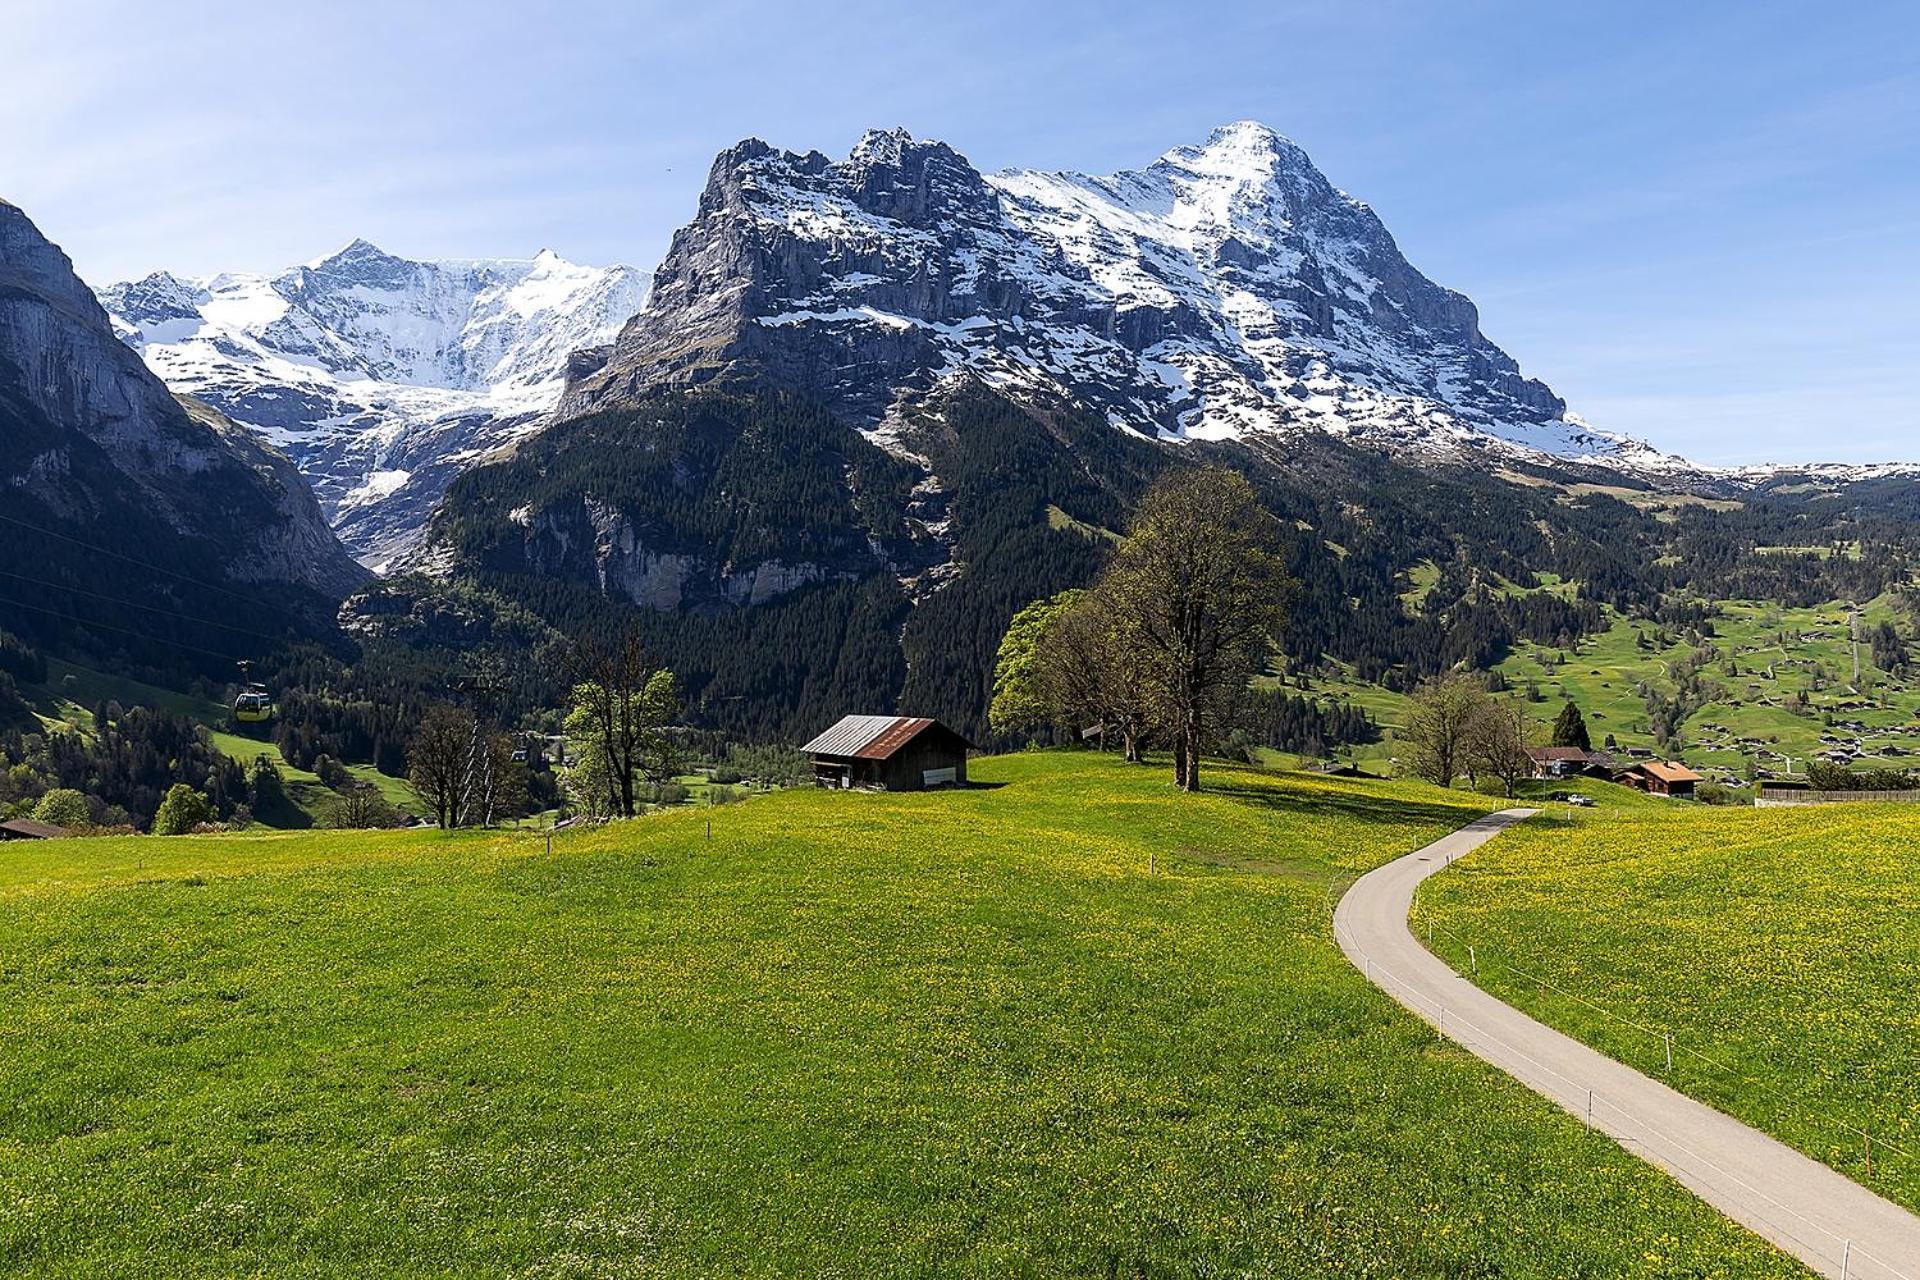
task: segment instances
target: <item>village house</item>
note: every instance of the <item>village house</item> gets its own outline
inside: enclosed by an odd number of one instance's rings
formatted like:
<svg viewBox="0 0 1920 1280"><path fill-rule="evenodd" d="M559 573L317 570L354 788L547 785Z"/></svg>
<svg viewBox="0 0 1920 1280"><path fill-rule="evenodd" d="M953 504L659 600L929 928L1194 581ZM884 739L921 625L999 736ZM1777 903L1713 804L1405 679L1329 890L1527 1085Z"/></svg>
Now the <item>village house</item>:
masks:
<svg viewBox="0 0 1920 1280"><path fill-rule="evenodd" d="M967 783L966 758L973 745L961 735L932 718L849 714L801 748L811 758L816 785L835 788L869 788L895 791L918 790Z"/></svg>
<svg viewBox="0 0 1920 1280"><path fill-rule="evenodd" d="M1533 776L1538 779L1562 779L1582 776L1611 777L1614 763L1611 755L1602 751L1591 751L1576 747L1537 747L1528 749L1527 753L1533 765Z"/></svg>
<svg viewBox="0 0 1920 1280"><path fill-rule="evenodd" d="M1703 780L1702 776L1679 762L1667 761L1646 761L1632 766L1616 775L1615 781L1655 795L1689 799L1694 798L1696 785Z"/></svg>

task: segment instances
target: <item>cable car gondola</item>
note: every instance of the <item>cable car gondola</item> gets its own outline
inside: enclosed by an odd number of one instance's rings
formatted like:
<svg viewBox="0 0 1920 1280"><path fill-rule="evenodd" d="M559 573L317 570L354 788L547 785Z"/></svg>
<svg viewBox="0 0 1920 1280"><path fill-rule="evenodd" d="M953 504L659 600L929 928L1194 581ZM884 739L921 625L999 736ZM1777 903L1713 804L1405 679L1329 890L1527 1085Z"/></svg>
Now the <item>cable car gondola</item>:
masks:
<svg viewBox="0 0 1920 1280"><path fill-rule="evenodd" d="M275 710L271 695L265 685L249 680L251 663L242 660L239 665L243 683L241 691L235 699L232 708L232 717L237 724L257 724L271 721Z"/></svg>

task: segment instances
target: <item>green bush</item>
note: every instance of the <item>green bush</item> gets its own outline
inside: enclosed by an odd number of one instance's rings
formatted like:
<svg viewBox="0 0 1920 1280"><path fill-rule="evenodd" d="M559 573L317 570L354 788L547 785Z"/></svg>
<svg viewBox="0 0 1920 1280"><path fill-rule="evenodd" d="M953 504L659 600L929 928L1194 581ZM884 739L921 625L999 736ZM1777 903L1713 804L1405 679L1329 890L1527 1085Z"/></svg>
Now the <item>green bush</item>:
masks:
<svg viewBox="0 0 1920 1280"><path fill-rule="evenodd" d="M84 827L90 824L90 813L86 798L80 791L69 789L55 789L47 792L40 798L33 811L33 818L38 821L66 828Z"/></svg>
<svg viewBox="0 0 1920 1280"><path fill-rule="evenodd" d="M205 796L185 783L176 783L168 790L155 815L152 830L155 835L168 836L189 834L201 825L211 823L215 817L213 805Z"/></svg>
<svg viewBox="0 0 1920 1280"><path fill-rule="evenodd" d="M638 789L638 794L644 802L653 805L672 806L686 803L689 795L688 787L678 783L669 782L658 784L643 784Z"/></svg>
<svg viewBox="0 0 1920 1280"><path fill-rule="evenodd" d="M795 786L806 779L810 771L807 756L791 746L767 746L735 746L728 752L729 769L738 775L738 779L723 779L716 774L716 781L753 780L769 786Z"/></svg>

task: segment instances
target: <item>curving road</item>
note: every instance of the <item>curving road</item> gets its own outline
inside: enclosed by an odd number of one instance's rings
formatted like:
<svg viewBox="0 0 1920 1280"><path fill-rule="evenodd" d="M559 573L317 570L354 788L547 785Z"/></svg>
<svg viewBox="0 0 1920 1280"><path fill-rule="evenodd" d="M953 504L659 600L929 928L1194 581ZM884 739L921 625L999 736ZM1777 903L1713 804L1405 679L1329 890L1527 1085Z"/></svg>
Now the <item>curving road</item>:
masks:
<svg viewBox="0 0 1920 1280"><path fill-rule="evenodd" d="M1824 1276L1852 1280L1920 1280L1920 1218L1770 1137L1596 1052L1477 989L1421 945L1407 925L1414 892L1421 881L1535 811L1516 809L1488 816L1360 878L1338 903L1333 924L1342 952L1376 984L1455 1042L1618 1141L1627 1150L1664 1169L1712 1205Z"/></svg>

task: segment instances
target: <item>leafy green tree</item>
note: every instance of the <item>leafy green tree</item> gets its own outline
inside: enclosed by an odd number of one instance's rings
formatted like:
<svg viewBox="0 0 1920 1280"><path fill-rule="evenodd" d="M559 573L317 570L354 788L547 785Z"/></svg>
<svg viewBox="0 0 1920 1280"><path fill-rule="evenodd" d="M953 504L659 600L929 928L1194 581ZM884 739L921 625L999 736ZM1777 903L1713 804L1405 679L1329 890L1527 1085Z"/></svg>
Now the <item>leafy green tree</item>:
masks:
<svg viewBox="0 0 1920 1280"><path fill-rule="evenodd" d="M996 659L993 684L993 694L988 713L990 727L995 733L1010 736L1031 732L1047 721L1050 711L1041 686L1038 658L1050 626L1077 603L1084 592L1071 589L1027 604L1015 614L1001 642Z"/></svg>
<svg viewBox="0 0 1920 1280"><path fill-rule="evenodd" d="M1401 751L1401 766L1406 772L1440 786L1450 786L1466 765L1476 729L1483 723L1488 696L1476 678L1455 671L1423 682L1413 695L1396 739Z"/></svg>
<svg viewBox="0 0 1920 1280"><path fill-rule="evenodd" d="M212 822L216 816L213 805L204 795L185 783L176 783L168 790L155 815L153 823L153 834L163 836L190 834L198 826Z"/></svg>
<svg viewBox="0 0 1920 1280"><path fill-rule="evenodd" d="M670 782L686 770L689 762L682 736L675 726L684 708L679 681L674 672L663 667L650 673L642 687L639 698L642 725L640 768L649 781L658 784Z"/></svg>
<svg viewBox="0 0 1920 1280"><path fill-rule="evenodd" d="M1583 751L1592 751L1591 740L1583 714L1575 702L1568 700L1556 718L1551 731L1550 746L1577 748Z"/></svg>
<svg viewBox="0 0 1920 1280"><path fill-rule="evenodd" d="M75 828L87 826L91 820L86 797L77 790L62 788L48 791L39 799L33 811L34 820L65 828Z"/></svg>
<svg viewBox="0 0 1920 1280"><path fill-rule="evenodd" d="M247 784L251 807L257 813L273 813L286 803L284 781L278 766L269 754L261 753L256 755L248 771Z"/></svg>
<svg viewBox="0 0 1920 1280"><path fill-rule="evenodd" d="M1173 748L1175 784L1188 792L1199 790L1201 754L1230 716L1232 703L1273 643L1294 585L1280 564L1280 527L1243 475L1224 467L1176 471L1160 478L1140 500L1125 541L1097 585L1129 645L1145 660L1150 704Z"/></svg>

